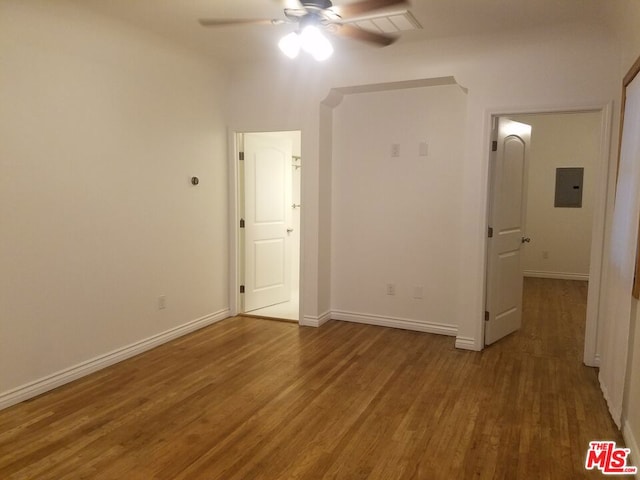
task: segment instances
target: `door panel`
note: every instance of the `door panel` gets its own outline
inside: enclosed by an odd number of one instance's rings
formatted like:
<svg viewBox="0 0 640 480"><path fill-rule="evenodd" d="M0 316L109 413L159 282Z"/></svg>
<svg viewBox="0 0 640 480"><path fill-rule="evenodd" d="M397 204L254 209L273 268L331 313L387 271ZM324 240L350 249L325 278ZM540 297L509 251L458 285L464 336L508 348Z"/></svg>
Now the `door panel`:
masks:
<svg viewBox="0 0 640 480"><path fill-rule="evenodd" d="M502 165L503 169L501 195L499 206L501 226L505 231L510 230L519 230L521 227L522 217L524 166L524 156L525 146L522 139L517 136L508 136L504 139L503 146L503 154L505 159Z"/></svg>
<svg viewBox="0 0 640 480"><path fill-rule="evenodd" d="M290 242L286 231L290 223L292 143L290 139L265 133L244 134L245 210L245 288L244 308L246 312L288 301L291 293L290 254Z"/></svg>
<svg viewBox="0 0 640 480"><path fill-rule="evenodd" d="M493 228L493 236L488 242L487 288L485 334L485 346L492 343L520 328L522 320L522 296L523 280L521 251L524 234L525 192L525 175L531 131L530 126L503 118L498 118L496 135L497 149L492 156L492 186L489 225Z"/></svg>
<svg viewBox="0 0 640 480"><path fill-rule="evenodd" d="M252 179L255 190L254 201L255 225L265 225L271 223L280 223L285 221L284 201L285 189L284 181L285 167L284 153L276 148L268 147L261 150L252 151L251 149L261 148L250 140L249 152L254 172ZM245 149L247 144L245 139Z"/></svg>
<svg viewBox="0 0 640 480"><path fill-rule="evenodd" d="M285 254L285 248L283 239L278 238L269 240L256 240L254 243L254 253L256 264L254 270L255 274L254 281L255 290L258 291L270 288L278 287L284 283L284 263L282 260Z"/></svg>
<svg viewBox="0 0 640 480"><path fill-rule="evenodd" d="M500 315L500 312L506 312L515 307L514 300L521 292L520 283L512 281L521 275L520 252L510 252L499 255L497 272L498 276L498 286L496 310L496 315Z"/></svg>

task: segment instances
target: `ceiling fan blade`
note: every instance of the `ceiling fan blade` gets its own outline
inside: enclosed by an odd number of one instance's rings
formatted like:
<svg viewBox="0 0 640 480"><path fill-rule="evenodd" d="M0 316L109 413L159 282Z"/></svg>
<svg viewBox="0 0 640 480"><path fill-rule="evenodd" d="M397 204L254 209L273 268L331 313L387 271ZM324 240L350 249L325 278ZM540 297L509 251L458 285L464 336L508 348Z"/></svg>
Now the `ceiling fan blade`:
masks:
<svg viewBox="0 0 640 480"><path fill-rule="evenodd" d="M408 4L408 0L363 0L355 3L332 7L342 18L344 18L360 16L368 13L372 11L394 6L404 5Z"/></svg>
<svg viewBox="0 0 640 480"><path fill-rule="evenodd" d="M277 25L287 23L283 20L275 19L200 19L199 22L202 26L207 27L221 27L226 26L249 25Z"/></svg>
<svg viewBox="0 0 640 480"><path fill-rule="evenodd" d="M398 37L373 32L359 28L350 24L335 24L337 28L331 30L331 33L341 36L366 42L378 45L379 46L386 46L390 45L396 41Z"/></svg>

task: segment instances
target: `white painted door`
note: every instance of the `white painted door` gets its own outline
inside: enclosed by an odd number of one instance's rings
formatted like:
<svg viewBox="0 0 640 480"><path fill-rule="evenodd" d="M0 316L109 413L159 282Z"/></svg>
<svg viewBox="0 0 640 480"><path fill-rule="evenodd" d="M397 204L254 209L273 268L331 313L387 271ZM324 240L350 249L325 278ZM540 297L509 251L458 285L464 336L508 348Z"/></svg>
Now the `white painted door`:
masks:
<svg viewBox="0 0 640 480"><path fill-rule="evenodd" d="M288 301L291 293L290 243L287 229L290 225L291 207L291 185L292 143L289 138L265 133L249 133L244 135L245 215L245 289L244 308L245 312Z"/></svg>
<svg viewBox="0 0 640 480"><path fill-rule="evenodd" d="M492 343L520 328L522 321L523 274L521 256L522 245L525 239L524 222L526 195L525 177L531 133L531 126L501 117L497 119L497 127L494 134L494 146L491 158L491 193L489 218L490 236L488 243L487 287L485 333L485 346Z"/></svg>

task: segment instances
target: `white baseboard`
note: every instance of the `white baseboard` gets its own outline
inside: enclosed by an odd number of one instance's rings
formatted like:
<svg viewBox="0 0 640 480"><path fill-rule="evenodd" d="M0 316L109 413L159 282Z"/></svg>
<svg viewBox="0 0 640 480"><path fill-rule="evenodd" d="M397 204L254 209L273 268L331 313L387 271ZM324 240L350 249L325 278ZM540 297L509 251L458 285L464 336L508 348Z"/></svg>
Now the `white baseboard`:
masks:
<svg viewBox="0 0 640 480"><path fill-rule="evenodd" d="M635 475L635 479L640 479L640 448L637 439L634 434L630 426L626 420L624 420L623 427L622 431L625 442L626 447L631 450L630 457L627 463L628 466L635 466L639 468L639 473Z"/></svg>
<svg viewBox="0 0 640 480"><path fill-rule="evenodd" d="M302 326L319 327L331 320L332 316L330 311L328 311L318 317L305 315L299 323Z"/></svg>
<svg viewBox="0 0 640 480"><path fill-rule="evenodd" d="M229 309L225 309L191 321L182 325L94 358L48 376L0 394L0 410L29 399L65 384L122 361L177 338L229 317Z"/></svg>
<svg viewBox="0 0 640 480"><path fill-rule="evenodd" d="M476 346L475 342L475 338L468 337L464 337L456 336L455 346L457 349L461 349L475 351L480 351L481 347Z"/></svg>
<svg viewBox="0 0 640 480"><path fill-rule="evenodd" d="M544 278L570 280L589 281L589 274L584 274L560 272L537 271L525 270L523 273L525 277Z"/></svg>
<svg viewBox="0 0 640 480"><path fill-rule="evenodd" d="M420 321L402 318L398 318L344 311L331 311L331 319L388 327L404 329L451 336L457 335L457 327L453 325L431 322Z"/></svg>
<svg viewBox="0 0 640 480"><path fill-rule="evenodd" d="M592 359L585 359L583 363L587 366L590 367L600 368L600 356L599 354L595 354Z"/></svg>

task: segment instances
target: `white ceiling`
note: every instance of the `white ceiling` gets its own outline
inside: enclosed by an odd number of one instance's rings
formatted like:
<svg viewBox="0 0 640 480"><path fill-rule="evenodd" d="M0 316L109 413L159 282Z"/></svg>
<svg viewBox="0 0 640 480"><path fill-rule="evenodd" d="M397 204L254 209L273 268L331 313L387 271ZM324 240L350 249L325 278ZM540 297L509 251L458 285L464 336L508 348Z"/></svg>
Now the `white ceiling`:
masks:
<svg viewBox="0 0 640 480"><path fill-rule="evenodd" d="M205 28L197 23L198 18L284 18L282 8L299 6L296 0L73 0L76 4L125 21L159 34L191 48L200 50L217 59L224 61L242 61L268 57L278 53L276 45L280 37L295 28L291 25L248 26ZM591 24L601 24L606 2L614 0L411 0L409 8L424 29L403 33L400 42L411 42L440 37L470 35L536 28L569 22ZM333 41L337 48L362 49L371 49L376 47L339 39ZM333 0L335 6L351 3L354 0Z"/></svg>

